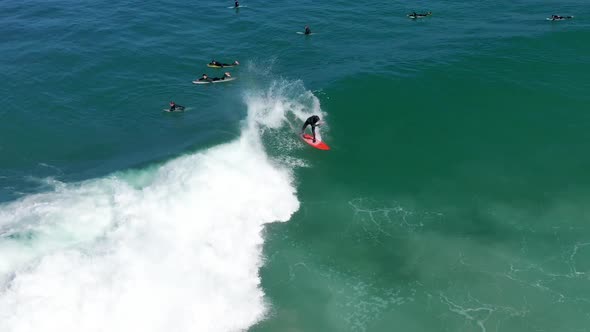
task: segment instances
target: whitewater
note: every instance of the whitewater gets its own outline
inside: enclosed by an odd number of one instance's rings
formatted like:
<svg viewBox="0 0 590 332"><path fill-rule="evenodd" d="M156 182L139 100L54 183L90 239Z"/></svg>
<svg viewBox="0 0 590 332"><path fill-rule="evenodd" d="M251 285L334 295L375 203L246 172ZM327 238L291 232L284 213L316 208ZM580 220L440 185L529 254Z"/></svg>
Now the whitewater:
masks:
<svg viewBox="0 0 590 332"><path fill-rule="evenodd" d="M264 223L287 221L299 207L293 173L294 164L286 155L271 157L265 150L264 138L283 136L308 115L321 113L318 100L298 82L274 82L268 88L244 94L247 112L239 137L233 141L141 169L123 171L101 178L75 183L54 182L54 190L33 194L0 206L0 332L38 331L242 331L266 316L270 305L265 301L258 272L264 260L262 253ZM303 145L290 134L286 146Z"/></svg>

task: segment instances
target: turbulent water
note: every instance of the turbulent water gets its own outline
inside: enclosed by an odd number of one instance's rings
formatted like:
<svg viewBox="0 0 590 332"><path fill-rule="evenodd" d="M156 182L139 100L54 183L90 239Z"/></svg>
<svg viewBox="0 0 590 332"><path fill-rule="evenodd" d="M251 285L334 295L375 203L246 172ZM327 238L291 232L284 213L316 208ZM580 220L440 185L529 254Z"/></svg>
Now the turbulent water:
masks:
<svg viewBox="0 0 590 332"><path fill-rule="evenodd" d="M0 2L0 202L0 332L37 331L439 331L590 331L590 182L589 131L590 7L582 0L530 2L488 1L405 2L283 2L241 1L245 8L231 10L232 2L46 1ZM323 117L322 137L333 149L321 152L306 145L296 136L304 120L313 113ZM190 82L203 73L218 77L224 71L205 67L212 58L224 62L240 61L241 65L227 70L237 79L231 83L197 86ZM171 99L187 107L184 113L162 113ZM413 21L405 16L414 11L433 11L433 16ZM545 20L553 14L576 16L558 23ZM315 35L299 35L308 24Z"/></svg>

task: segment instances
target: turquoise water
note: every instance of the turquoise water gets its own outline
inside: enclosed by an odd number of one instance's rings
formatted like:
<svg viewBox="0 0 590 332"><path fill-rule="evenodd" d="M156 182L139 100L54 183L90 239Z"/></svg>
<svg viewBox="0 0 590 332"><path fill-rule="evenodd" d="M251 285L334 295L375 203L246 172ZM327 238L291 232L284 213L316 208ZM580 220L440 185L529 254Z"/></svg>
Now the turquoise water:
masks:
<svg viewBox="0 0 590 332"><path fill-rule="evenodd" d="M233 2L26 1L0 2L0 97L0 251L0 331L478 331L585 331L590 329L590 233L587 202L590 191L588 147L590 120L587 110L590 86L589 8L584 1L511 2L507 1L447 2L283 2L241 1L247 8L229 9ZM326 152L310 149L296 135L303 120L317 113L327 122L320 133L333 150ZM241 66L230 70L236 82L196 87L189 82L202 74L221 75L222 71L205 67L212 58L225 62L240 60ZM183 114L162 113L171 99L188 108ZM404 15L413 11L432 11L434 16L414 21ZM551 14L576 15L571 21L546 21ZM314 36L298 35L309 24Z"/></svg>

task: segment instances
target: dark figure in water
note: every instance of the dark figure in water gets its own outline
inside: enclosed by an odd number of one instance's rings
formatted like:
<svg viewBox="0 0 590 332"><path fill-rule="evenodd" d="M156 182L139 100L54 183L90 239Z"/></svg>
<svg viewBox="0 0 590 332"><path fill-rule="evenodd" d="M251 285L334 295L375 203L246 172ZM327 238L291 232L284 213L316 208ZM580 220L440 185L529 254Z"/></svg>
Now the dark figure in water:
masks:
<svg viewBox="0 0 590 332"><path fill-rule="evenodd" d="M554 20L558 20L569 19L573 17L571 16L566 16L552 15L551 19Z"/></svg>
<svg viewBox="0 0 590 332"><path fill-rule="evenodd" d="M170 105L170 109L169 110L170 112L179 111L183 111L185 107L180 105L175 104L174 100L173 102L172 100L169 105Z"/></svg>
<svg viewBox="0 0 590 332"><path fill-rule="evenodd" d="M218 77L212 78L212 81L215 81L224 80L228 78L231 78L231 74L229 72L225 72L223 76L222 77Z"/></svg>
<svg viewBox="0 0 590 332"><path fill-rule="evenodd" d="M203 74L201 78L197 79L200 81L209 81L209 82L213 80L207 76L209 75L205 74Z"/></svg>
<svg viewBox="0 0 590 332"><path fill-rule="evenodd" d="M420 17L424 17L432 15L432 14L433 13L429 12L423 14L421 13L412 12L414 13L407 15L412 18Z"/></svg>
<svg viewBox="0 0 590 332"><path fill-rule="evenodd" d="M236 0L234 6L236 8L240 7L239 6L239 4L238 0Z"/></svg>
<svg viewBox="0 0 590 332"><path fill-rule="evenodd" d="M311 35L311 28L310 30L309 26L306 25L305 27L305 31L304 34L307 35Z"/></svg>
<svg viewBox="0 0 590 332"><path fill-rule="evenodd" d="M313 137L313 143L317 142L316 141L315 127L320 125L320 117L316 115L313 115L307 119L303 125L301 130L301 134L303 135L307 126L311 126Z"/></svg>
<svg viewBox="0 0 590 332"><path fill-rule="evenodd" d="M235 66L239 65L239 62L237 60L232 63L233 64L221 63L217 61L213 60L208 64L215 66L226 67L231 66Z"/></svg>

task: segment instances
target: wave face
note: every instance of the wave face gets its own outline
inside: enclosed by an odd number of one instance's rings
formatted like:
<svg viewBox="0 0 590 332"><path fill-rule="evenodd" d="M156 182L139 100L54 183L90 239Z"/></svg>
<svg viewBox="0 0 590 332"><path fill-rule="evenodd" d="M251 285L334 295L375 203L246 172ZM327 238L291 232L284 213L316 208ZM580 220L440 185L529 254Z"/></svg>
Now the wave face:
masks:
<svg viewBox="0 0 590 332"><path fill-rule="evenodd" d="M245 95L248 112L239 137L234 141L145 169L129 171L75 184L59 184L50 192L31 195L0 207L0 331L155 331L237 331L245 329L263 318L268 309L260 283L258 271L262 263L262 226L267 223L288 220L299 207L292 175L293 162L282 162L282 158L269 158L261 139L266 133L288 128L289 121L306 117L305 109L319 110L317 99L309 92L303 91L300 83L276 82L266 90Z"/></svg>

